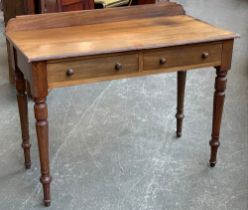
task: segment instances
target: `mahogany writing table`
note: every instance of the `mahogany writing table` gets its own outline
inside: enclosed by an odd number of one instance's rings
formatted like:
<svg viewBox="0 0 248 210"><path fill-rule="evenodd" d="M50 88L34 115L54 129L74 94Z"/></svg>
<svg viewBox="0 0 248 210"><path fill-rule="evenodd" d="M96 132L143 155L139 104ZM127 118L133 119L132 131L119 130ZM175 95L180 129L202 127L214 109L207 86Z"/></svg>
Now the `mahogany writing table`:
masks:
<svg viewBox="0 0 248 210"><path fill-rule="evenodd" d="M26 169L31 167L28 122L28 115L26 85L30 83L31 91L34 101L34 106L41 170L41 181L44 192L44 205L49 206L51 202L50 191L51 177L49 167L48 116L48 109L46 103L46 99L49 89L99 81L170 72L178 72L177 123L177 136L180 137L182 132L184 94L186 75L186 70L203 67L215 67L217 75L215 81L212 135L210 142L211 149L210 166L214 167L216 163L217 150L220 144L219 139L220 130L227 78L227 73L231 66L233 42L238 35L215 27L194 18L186 15L181 5L174 3L163 3L165 4L139 6L90 11L86 11L18 17L10 21L6 30L6 35L11 45L14 60L17 95L20 117Z"/></svg>

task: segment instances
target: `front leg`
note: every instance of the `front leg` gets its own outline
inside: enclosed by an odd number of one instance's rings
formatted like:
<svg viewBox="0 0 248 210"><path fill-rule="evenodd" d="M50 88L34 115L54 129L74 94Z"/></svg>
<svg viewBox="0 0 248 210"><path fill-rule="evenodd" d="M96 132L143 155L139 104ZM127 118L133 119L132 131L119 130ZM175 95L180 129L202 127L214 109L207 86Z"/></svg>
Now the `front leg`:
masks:
<svg viewBox="0 0 248 210"><path fill-rule="evenodd" d="M216 165L217 153L218 148L220 145L219 139L221 123L222 116L224 104L227 79L227 71L224 71L219 68L218 67L216 72L217 74L215 81L215 91L214 95L213 114L212 133L212 139L210 140L211 152L210 163L209 163L212 168Z"/></svg>
<svg viewBox="0 0 248 210"><path fill-rule="evenodd" d="M38 143L40 159L41 171L41 176L40 180L43 186L44 198L44 205L46 206L50 206L51 201L50 190L50 186L51 180L49 164L49 151L48 130L48 122L47 120L48 114L46 102L46 98L41 98L43 99L35 99L35 103L34 107L36 122L36 127Z"/></svg>

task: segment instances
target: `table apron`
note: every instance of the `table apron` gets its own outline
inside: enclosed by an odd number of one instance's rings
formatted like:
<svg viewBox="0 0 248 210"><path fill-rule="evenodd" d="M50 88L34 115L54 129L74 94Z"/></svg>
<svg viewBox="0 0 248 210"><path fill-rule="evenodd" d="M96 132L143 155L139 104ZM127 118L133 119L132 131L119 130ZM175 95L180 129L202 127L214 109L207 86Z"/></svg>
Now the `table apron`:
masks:
<svg viewBox="0 0 248 210"><path fill-rule="evenodd" d="M48 87L51 88L75 85L83 83L87 83L131 77L168 72L179 71L185 69L192 69L211 66L219 66L221 63L222 47L222 43L216 41L215 43L201 44L163 48L149 50L129 52L92 56L74 58L51 61L47 62Z"/></svg>

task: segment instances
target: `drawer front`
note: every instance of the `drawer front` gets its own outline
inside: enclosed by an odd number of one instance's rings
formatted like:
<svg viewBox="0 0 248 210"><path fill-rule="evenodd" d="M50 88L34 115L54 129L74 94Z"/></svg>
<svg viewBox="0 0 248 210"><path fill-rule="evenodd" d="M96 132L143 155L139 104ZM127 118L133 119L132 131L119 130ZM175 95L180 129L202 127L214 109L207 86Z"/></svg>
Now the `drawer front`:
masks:
<svg viewBox="0 0 248 210"><path fill-rule="evenodd" d="M222 45L217 43L217 44L208 45L204 45L186 46L181 47L165 48L156 50L152 50L144 52L144 70L148 70L171 69L176 68L182 66L190 68L204 67L205 66L211 65L213 66L221 64L221 59Z"/></svg>
<svg viewBox="0 0 248 210"><path fill-rule="evenodd" d="M106 57L105 56L99 57L90 58L72 59L60 62L52 62L47 64L48 80L49 84L53 83L66 82L68 83L79 80L85 80L95 78L108 77L122 75L138 71L139 61L138 54L127 54L125 55L114 55Z"/></svg>

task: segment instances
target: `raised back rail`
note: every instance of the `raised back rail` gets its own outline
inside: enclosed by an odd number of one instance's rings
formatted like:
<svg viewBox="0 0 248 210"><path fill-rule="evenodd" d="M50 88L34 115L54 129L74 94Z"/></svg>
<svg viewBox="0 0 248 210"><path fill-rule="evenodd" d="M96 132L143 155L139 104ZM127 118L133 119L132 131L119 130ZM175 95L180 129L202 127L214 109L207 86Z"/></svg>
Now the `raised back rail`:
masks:
<svg viewBox="0 0 248 210"><path fill-rule="evenodd" d="M133 19L139 19L146 18L163 16L167 16L184 15L185 12L182 6L176 3L171 3L163 3L148 5L141 5L129 7L110 8L108 9L70 12L58 13L45 14L28 16L20 16L10 20L7 26L6 31L10 32L15 31L33 30L55 28L59 28L75 26L87 25L123 21Z"/></svg>

